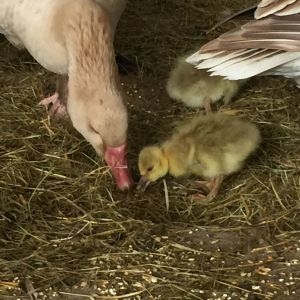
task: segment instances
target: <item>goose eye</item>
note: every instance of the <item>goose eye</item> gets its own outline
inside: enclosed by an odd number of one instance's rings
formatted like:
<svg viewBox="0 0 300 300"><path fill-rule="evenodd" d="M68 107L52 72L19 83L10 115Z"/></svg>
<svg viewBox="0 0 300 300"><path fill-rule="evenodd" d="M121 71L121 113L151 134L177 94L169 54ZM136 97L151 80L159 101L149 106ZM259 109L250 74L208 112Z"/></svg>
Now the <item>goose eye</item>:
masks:
<svg viewBox="0 0 300 300"><path fill-rule="evenodd" d="M152 166L148 168L147 171L150 172L153 170L153 166Z"/></svg>

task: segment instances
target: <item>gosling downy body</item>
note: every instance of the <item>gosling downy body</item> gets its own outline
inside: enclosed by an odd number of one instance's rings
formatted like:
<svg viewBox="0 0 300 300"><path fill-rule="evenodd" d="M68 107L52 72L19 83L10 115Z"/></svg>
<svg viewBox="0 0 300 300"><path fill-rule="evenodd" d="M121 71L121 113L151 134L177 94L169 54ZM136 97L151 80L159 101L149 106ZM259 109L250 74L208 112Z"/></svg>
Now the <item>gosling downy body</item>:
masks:
<svg viewBox="0 0 300 300"><path fill-rule="evenodd" d="M258 146L261 140L260 132L256 126L250 122L241 119L235 116L231 116L219 113L202 116L198 116L182 122L175 130L172 136L166 141L158 146L150 146L146 147L140 152L138 165L141 176L141 186L157 180L169 173L175 177L194 175L204 178L206 182L200 182L200 186L208 190L207 200L214 198L216 194L224 176L237 172L242 168L245 161L248 157ZM204 196L199 194L200 199Z"/></svg>
<svg viewBox="0 0 300 300"><path fill-rule="evenodd" d="M128 116L123 100L123 94L115 61L113 42L115 29L119 18L126 4L126 0L0 0L0 31L16 46L26 48L37 61L48 70L57 74L65 75L63 85L67 85L66 102L61 104L58 91L51 97L41 102L45 105L52 104L51 113L67 112L73 125L94 148L99 155L103 155L106 162L110 167L120 189L128 189L133 183L128 169L126 155Z"/></svg>
<svg viewBox="0 0 300 300"><path fill-rule="evenodd" d="M179 58L170 73L167 82L166 89L169 96L174 99L183 102L186 106L194 108L199 107L204 107L208 113L211 111L210 104L221 100L228 105L232 98L236 95L240 88L245 82L245 80L235 81L226 80L220 76L212 76L205 70L198 70L192 65L186 62L186 56Z"/></svg>

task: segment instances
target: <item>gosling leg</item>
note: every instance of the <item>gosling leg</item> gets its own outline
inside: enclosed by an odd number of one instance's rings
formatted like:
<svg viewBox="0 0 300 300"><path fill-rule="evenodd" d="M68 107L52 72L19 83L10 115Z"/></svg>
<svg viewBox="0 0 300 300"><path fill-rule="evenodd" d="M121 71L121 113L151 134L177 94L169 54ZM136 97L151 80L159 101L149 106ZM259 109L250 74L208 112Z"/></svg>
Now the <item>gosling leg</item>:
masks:
<svg viewBox="0 0 300 300"><path fill-rule="evenodd" d="M219 175L214 178L208 181L196 181L197 185L203 189L203 190L208 192L206 195L202 193L198 193L194 195L193 194L193 199L198 200L203 200L210 201L214 199L218 193L222 182L223 182L225 176L223 175Z"/></svg>
<svg viewBox="0 0 300 300"><path fill-rule="evenodd" d="M212 113L211 103L211 99L208 97L206 97L203 102L203 106L205 110L206 114L208 114Z"/></svg>

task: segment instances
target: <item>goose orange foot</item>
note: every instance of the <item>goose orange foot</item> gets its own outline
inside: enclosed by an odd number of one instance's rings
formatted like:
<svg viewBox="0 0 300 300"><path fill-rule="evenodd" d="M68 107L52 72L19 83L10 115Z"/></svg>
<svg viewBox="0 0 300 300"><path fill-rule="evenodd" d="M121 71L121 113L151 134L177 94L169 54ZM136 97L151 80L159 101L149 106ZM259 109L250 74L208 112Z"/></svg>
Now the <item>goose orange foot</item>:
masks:
<svg viewBox="0 0 300 300"><path fill-rule="evenodd" d="M45 106L47 110L49 116L52 117L55 115L62 116L60 117L65 117L68 115L66 107L60 100L59 97L59 95L56 91L52 96L45 98L41 101L39 103L40 106Z"/></svg>

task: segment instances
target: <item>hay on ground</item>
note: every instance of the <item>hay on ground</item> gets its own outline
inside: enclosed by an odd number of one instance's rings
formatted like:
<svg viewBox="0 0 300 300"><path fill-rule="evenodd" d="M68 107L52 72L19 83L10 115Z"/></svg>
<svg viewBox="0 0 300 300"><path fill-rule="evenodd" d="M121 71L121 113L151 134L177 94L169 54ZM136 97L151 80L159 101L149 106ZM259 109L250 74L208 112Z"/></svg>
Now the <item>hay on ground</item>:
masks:
<svg viewBox="0 0 300 300"><path fill-rule="evenodd" d="M143 194L132 191L125 195L116 190L109 171L96 155L90 145L65 121L48 120L45 111L36 105L41 98L52 91L53 75L43 69L24 51L17 50L2 38L0 44L0 233L0 299L237 299L300 299L300 213L300 134L299 91L291 81L281 78L255 78L247 84L229 108L239 110L260 127L264 140L259 150L249 161L244 170L226 180L216 200L207 204L191 201L188 195L194 191L191 180L166 178L170 211L165 208L165 189L162 181L153 185ZM164 89L165 79L174 59L233 26L233 21L206 36L204 32L228 14L253 3L253 1L132 0L129 4L117 31L116 50L139 65L138 73L122 77L130 116L129 157L133 170L137 176L136 161L138 152L144 145L162 140L171 129L174 121L191 115L195 112L169 99Z"/></svg>

